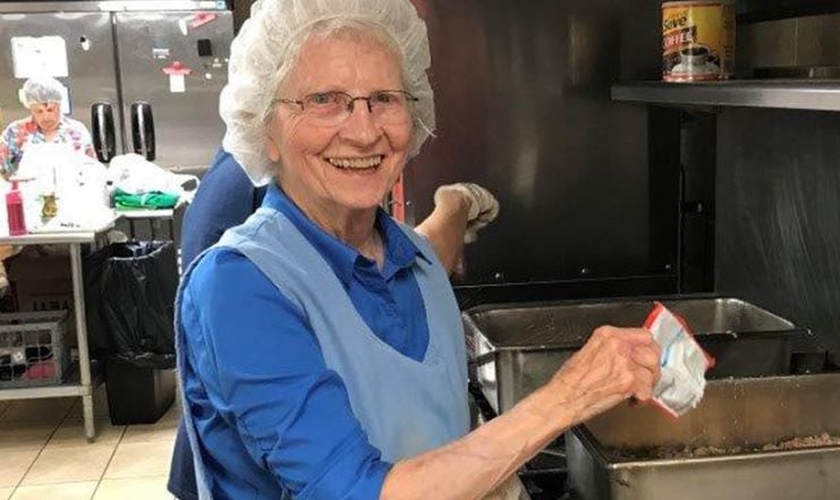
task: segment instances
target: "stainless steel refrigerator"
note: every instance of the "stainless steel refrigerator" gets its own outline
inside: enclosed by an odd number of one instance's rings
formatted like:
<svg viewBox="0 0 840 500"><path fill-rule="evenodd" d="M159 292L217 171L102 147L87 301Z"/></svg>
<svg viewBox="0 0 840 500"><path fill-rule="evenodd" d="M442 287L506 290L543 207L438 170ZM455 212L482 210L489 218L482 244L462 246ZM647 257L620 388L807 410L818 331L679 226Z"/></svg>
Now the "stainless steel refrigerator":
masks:
<svg viewBox="0 0 840 500"><path fill-rule="evenodd" d="M162 167L176 171L199 172L207 167L223 136L224 125L218 114L218 96L226 82L230 43L233 37L233 18L224 1L151 1L127 0L88 2L0 2L0 101L5 123L29 114L19 101L19 91L28 76L38 73L54 76L68 88L69 115L88 126L100 161L107 162L117 154L135 152Z"/></svg>

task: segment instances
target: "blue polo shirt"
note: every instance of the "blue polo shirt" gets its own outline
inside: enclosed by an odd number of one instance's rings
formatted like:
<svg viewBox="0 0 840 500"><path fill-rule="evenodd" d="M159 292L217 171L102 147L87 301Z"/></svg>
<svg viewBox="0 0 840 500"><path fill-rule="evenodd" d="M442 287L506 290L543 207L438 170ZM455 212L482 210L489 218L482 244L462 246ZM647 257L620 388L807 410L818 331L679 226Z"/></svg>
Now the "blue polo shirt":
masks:
<svg viewBox="0 0 840 500"><path fill-rule="evenodd" d="M186 373L184 382L200 440L205 449L213 450L214 459L203 459L215 478L214 492L225 498L253 498L255 485L265 484L265 475L273 476L277 484L298 499L378 499L383 481L391 465L381 460L379 451L371 445L351 409L342 379L326 367L318 342L305 317L250 260L230 248L213 248L198 263L183 294L179 318L188 343L187 361L199 377ZM421 293L411 268L417 258L428 259L384 212L378 212L376 224L386 248L383 269L313 224L275 185L269 188L262 206L283 213L318 251L342 283L358 313L376 335L404 355L422 361L428 344L429 334ZM269 407L273 411L249 411Z"/></svg>

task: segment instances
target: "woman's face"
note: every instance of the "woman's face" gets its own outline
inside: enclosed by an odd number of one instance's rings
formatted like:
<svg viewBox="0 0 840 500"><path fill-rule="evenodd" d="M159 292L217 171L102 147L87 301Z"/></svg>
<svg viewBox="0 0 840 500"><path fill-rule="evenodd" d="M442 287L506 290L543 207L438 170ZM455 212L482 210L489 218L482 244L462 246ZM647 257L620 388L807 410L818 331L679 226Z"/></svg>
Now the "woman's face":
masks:
<svg viewBox="0 0 840 500"><path fill-rule="evenodd" d="M60 103L49 102L47 103L35 103L30 106L30 111L37 125L42 132L47 133L54 132L58 127L60 120Z"/></svg>
<svg viewBox="0 0 840 500"><path fill-rule="evenodd" d="M382 121L370 112L365 100L356 100L348 117L341 123L326 125L295 104L277 103L268 128L267 151L272 161L281 162L279 178L284 190L308 216L321 220L373 209L382 201L400 175L406 161L413 130L412 116L406 112L404 119ZM384 44L374 37L353 31L326 38L312 37L302 47L298 61L277 98L299 100L316 93L340 90L354 97L366 97L377 91L403 89L401 71L396 55Z"/></svg>

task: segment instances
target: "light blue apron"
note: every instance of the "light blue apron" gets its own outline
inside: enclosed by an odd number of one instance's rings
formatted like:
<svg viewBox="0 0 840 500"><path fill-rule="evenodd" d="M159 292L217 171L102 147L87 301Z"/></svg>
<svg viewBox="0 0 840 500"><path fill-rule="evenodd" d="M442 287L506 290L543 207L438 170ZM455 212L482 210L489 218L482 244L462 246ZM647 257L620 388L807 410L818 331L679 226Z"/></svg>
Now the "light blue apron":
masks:
<svg viewBox="0 0 840 500"><path fill-rule="evenodd" d="M459 310L447 276L427 241L408 228L402 228L422 252L434 259L432 264L418 257L413 272L424 300L429 330L429 342L425 359L419 362L403 355L376 336L359 315L339 280L325 260L288 219L276 210L261 208L242 225L227 231L216 246L234 248L252 261L308 319L320 345L327 367L337 372L345 384L353 411L366 432L371 443L381 451L383 460L394 462L443 445L466 434L469 427L465 344ZM200 500L212 500L212 485L203 464L195 429L185 398L184 418L195 461L198 491ZM176 324L179 368L185 367L185 340ZM183 279L176 303L180 310L181 293L199 256L191 265Z"/></svg>

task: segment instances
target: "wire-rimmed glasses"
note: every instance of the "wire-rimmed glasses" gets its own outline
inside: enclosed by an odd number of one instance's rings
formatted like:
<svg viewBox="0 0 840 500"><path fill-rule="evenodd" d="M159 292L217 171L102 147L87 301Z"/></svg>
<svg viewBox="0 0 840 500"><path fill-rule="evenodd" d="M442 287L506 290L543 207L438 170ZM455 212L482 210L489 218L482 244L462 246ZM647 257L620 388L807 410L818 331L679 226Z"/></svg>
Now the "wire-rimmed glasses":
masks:
<svg viewBox="0 0 840 500"><path fill-rule="evenodd" d="M276 100L276 102L296 105L300 107L304 114L313 120L325 125L339 125L349 118L354 108L355 102L360 100L366 101L368 109L375 121L381 124L402 124L412 120L413 104L419 100L408 92L400 90L382 90L374 92L367 96L354 96L342 91L334 91L318 92L307 95L298 100L282 98Z"/></svg>

